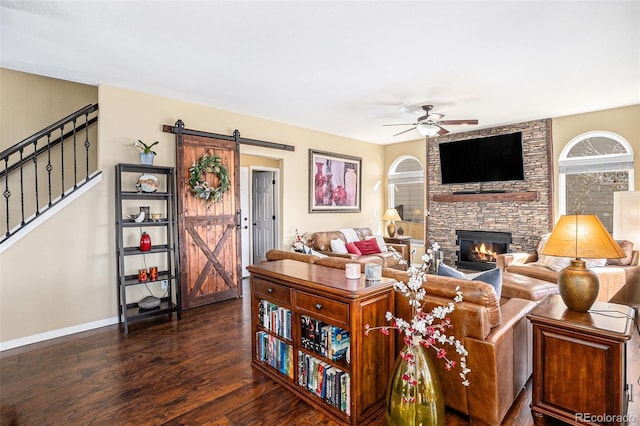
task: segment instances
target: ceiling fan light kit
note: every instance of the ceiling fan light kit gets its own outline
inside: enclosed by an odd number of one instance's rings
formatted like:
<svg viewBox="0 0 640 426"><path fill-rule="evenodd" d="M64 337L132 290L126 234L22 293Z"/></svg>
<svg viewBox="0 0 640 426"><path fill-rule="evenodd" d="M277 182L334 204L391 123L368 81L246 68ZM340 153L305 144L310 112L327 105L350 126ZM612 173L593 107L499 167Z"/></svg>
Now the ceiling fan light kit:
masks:
<svg viewBox="0 0 640 426"><path fill-rule="evenodd" d="M438 126L429 124L426 122L419 122L416 126L416 128L419 134L425 137L430 137L434 136L439 133L440 129Z"/></svg>
<svg viewBox="0 0 640 426"><path fill-rule="evenodd" d="M406 124L385 124L382 126L395 126L399 125L408 126L415 126L395 134L392 136L397 136L415 129L422 137L432 137L438 135L444 135L450 132L441 126L444 125L478 125L478 119L450 120L442 120L445 114L436 113L432 113L433 105L425 105L421 107L425 112L425 114L417 119L416 123Z"/></svg>

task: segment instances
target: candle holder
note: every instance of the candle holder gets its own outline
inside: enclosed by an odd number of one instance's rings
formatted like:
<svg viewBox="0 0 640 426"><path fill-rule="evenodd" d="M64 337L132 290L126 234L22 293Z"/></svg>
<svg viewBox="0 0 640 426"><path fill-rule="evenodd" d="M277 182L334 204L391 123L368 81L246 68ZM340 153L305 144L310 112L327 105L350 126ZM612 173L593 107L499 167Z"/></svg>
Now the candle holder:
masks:
<svg viewBox="0 0 640 426"><path fill-rule="evenodd" d="M158 268L157 266L153 266L149 268L149 280L152 281L157 281L158 277Z"/></svg>

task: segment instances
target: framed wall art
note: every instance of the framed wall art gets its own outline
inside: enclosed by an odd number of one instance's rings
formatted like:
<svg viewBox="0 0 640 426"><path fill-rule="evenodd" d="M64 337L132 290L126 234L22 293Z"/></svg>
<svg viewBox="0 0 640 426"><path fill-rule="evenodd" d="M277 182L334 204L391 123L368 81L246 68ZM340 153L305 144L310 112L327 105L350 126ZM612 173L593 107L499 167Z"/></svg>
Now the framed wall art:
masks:
<svg viewBox="0 0 640 426"><path fill-rule="evenodd" d="M309 212L361 212L361 166L362 158L333 153L309 150Z"/></svg>

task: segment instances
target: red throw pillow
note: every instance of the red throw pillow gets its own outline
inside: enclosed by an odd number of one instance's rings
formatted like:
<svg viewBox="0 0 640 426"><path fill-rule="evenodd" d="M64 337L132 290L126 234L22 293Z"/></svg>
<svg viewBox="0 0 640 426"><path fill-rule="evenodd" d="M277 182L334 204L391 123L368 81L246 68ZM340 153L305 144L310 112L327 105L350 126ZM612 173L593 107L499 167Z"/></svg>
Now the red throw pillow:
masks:
<svg viewBox="0 0 640 426"><path fill-rule="evenodd" d="M361 252L358 248L355 244L356 243L350 242L352 243L346 243L345 245L348 252L349 253L354 254L359 256L363 254Z"/></svg>
<svg viewBox="0 0 640 426"><path fill-rule="evenodd" d="M368 239L370 240L356 241L354 242L355 246L359 249L362 254L363 255L369 254L382 253L377 243L376 239Z"/></svg>

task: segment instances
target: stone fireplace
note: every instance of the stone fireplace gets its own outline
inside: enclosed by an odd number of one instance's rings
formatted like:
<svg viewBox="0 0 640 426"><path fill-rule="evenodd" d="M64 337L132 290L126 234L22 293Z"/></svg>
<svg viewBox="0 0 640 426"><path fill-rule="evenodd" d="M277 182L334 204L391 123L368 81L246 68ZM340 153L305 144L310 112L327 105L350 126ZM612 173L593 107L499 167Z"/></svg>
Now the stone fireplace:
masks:
<svg viewBox="0 0 640 426"><path fill-rule="evenodd" d="M456 242L458 246L456 266L460 269L483 270L487 270L495 268L497 254L509 253L509 244L512 242L511 233L507 232L473 231L463 230L456 230L457 241Z"/></svg>
<svg viewBox="0 0 640 426"><path fill-rule="evenodd" d="M449 134L427 139L427 174L426 178L427 210L427 248L435 242L439 243L444 255L444 262L450 266L457 265L460 248L455 230L481 230L491 232L511 233L511 241L507 249L509 252L534 251L540 236L550 231L553 225L553 181L551 125L550 118L469 132ZM517 132L522 132L525 180L519 181L494 182L442 185L441 176L438 144L454 141Z"/></svg>

